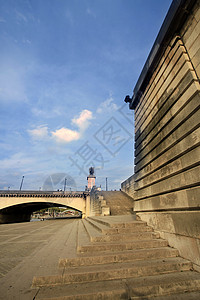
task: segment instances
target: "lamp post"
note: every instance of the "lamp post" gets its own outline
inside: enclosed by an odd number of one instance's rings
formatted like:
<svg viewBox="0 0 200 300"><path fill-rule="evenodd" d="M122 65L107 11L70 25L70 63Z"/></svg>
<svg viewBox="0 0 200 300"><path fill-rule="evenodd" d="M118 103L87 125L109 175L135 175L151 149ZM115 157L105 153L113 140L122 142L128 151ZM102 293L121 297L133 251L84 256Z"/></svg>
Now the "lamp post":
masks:
<svg viewBox="0 0 200 300"><path fill-rule="evenodd" d="M107 180L108 178L106 176L106 192L108 189L108 184Z"/></svg>
<svg viewBox="0 0 200 300"><path fill-rule="evenodd" d="M20 187L20 191L21 191L23 183L24 177L23 175L22 178L22 179Z"/></svg>
<svg viewBox="0 0 200 300"><path fill-rule="evenodd" d="M65 178L64 185L64 193L66 189L66 184L67 178Z"/></svg>

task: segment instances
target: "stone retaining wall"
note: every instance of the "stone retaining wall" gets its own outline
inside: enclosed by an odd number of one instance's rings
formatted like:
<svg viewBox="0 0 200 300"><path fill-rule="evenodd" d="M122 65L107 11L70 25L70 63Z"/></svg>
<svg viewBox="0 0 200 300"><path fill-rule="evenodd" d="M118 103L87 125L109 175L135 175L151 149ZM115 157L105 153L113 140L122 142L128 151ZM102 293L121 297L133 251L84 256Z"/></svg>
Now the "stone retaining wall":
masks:
<svg viewBox="0 0 200 300"><path fill-rule="evenodd" d="M179 32L173 35L152 73L139 100L135 105L135 174L122 183L122 190L134 198L134 210L140 218L160 232L162 237L167 238L171 246L178 248L181 255L193 261L195 265L200 265L200 149L200 130L199 126L200 114L200 87L199 83L200 73L200 1L196 1L193 7Z"/></svg>
<svg viewBox="0 0 200 300"><path fill-rule="evenodd" d="M135 178L133 174L132 176L128 178L128 179L121 183L121 190L127 194L131 197L134 198L134 186Z"/></svg>

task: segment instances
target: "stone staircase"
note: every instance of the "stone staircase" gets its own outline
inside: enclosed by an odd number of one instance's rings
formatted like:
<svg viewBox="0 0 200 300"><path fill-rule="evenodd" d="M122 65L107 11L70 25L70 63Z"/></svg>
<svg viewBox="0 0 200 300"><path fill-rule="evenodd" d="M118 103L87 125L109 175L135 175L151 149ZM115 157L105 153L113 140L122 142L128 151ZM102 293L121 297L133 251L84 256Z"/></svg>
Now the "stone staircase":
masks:
<svg viewBox="0 0 200 300"><path fill-rule="evenodd" d="M134 202L132 198L123 192L119 191L102 191L98 193L106 200L106 204L110 209L110 214L113 215L122 215L133 214L133 208Z"/></svg>
<svg viewBox="0 0 200 300"><path fill-rule="evenodd" d="M73 242L76 244L76 253L72 253L70 246L65 258L60 258L58 265L58 271L56 275L38 276L33 278L32 287L38 289L38 293L34 299L68 300L131 299L145 299L170 300L177 299L181 300L200 299L200 274L194 271L191 262L180 257L177 250L169 247L167 241L160 239L158 234L152 231L152 228L148 227L145 222L139 221L132 215L125 215L121 216L93 217L78 221L75 237Z"/></svg>

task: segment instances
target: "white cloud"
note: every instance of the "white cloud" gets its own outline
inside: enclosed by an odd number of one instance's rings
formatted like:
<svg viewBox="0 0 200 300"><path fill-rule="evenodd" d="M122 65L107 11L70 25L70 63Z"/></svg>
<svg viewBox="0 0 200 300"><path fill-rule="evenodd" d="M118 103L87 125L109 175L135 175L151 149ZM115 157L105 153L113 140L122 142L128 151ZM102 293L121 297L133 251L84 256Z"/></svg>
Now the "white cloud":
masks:
<svg viewBox="0 0 200 300"><path fill-rule="evenodd" d="M92 113L91 111L84 109L79 115L79 116L72 119L71 123L79 128L79 131L70 129L68 128L63 128L59 129L54 132L53 131L51 132L52 136L56 139L57 142L68 143L73 141L78 140L81 138L85 131L88 127L90 123L89 121L93 118Z"/></svg>
<svg viewBox="0 0 200 300"><path fill-rule="evenodd" d="M71 122L73 126L74 125L77 126L79 130L75 130L63 127L55 131L51 131L51 133L49 133L48 127L45 125L41 125L35 128L36 129L27 130L32 139L40 141L49 139L54 138L55 141L59 143L69 143L73 141L79 140L83 135L85 131L88 127L90 123L90 121L93 117L91 111L85 109L80 113L78 117L73 118Z"/></svg>
<svg viewBox="0 0 200 300"><path fill-rule="evenodd" d="M97 110L97 113L101 114L102 113L112 113L112 112L117 110L118 109L120 108L114 103L114 100L112 96L109 97L111 98L109 98L105 101L101 103Z"/></svg>
<svg viewBox="0 0 200 300"><path fill-rule="evenodd" d="M53 137L55 137L56 141L59 142L67 143L71 142L75 140L79 140L80 138L80 133L77 131L66 128L62 128L55 131L56 132L51 132Z"/></svg>
<svg viewBox="0 0 200 300"><path fill-rule="evenodd" d="M88 110L84 110L80 113L79 117L75 118L72 119L72 124L76 125L77 126L78 126L81 132L85 131L88 127L90 123L89 120L93 119L92 112Z"/></svg>
<svg viewBox="0 0 200 300"><path fill-rule="evenodd" d="M49 134L48 136L48 127L44 125L40 125L42 126L38 126L37 128L31 130L27 130L28 132L34 140L42 140L48 138Z"/></svg>

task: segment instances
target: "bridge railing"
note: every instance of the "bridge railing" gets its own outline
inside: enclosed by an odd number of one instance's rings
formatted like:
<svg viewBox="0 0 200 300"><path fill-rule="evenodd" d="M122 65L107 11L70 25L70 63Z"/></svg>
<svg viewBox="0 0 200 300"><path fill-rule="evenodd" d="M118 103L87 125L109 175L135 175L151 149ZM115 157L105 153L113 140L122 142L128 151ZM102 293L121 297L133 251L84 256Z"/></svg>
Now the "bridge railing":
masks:
<svg viewBox="0 0 200 300"><path fill-rule="evenodd" d="M10 191L0 190L0 197L75 197L86 198L89 194L89 192L85 191L80 191L79 192L71 191L72 192L64 191L24 191L14 190Z"/></svg>

